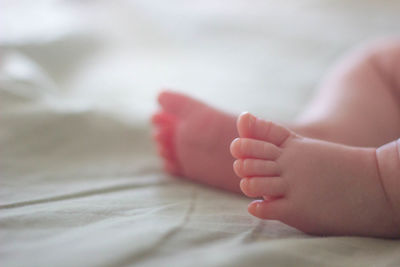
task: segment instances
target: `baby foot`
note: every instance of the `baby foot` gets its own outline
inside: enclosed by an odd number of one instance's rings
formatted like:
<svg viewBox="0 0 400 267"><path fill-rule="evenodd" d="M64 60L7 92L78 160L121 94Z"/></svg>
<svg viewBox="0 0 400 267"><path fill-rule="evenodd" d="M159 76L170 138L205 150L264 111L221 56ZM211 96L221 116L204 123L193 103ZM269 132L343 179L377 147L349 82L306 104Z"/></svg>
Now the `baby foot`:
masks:
<svg viewBox="0 0 400 267"><path fill-rule="evenodd" d="M154 115L152 119L156 129L154 137L158 144L159 153L163 157L165 168L169 173L190 179L201 183L236 192L240 192L239 182L232 168L234 159L229 152L229 146L232 140L238 136L236 128L236 117L222 112L208 106L201 102L179 93L164 92L159 95L158 101L163 109Z"/></svg>
<svg viewBox="0 0 400 267"><path fill-rule="evenodd" d="M231 145L231 153L237 159L234 163L234 169L238 176L242 177L240 187L244 194L250 197L260 197L264 199L254 201L250 204L248 209L250 213L259 218L278 220L311 234L332 235L356 235L386 237L400 237L399 227L382 183L378 168L375 149L352 147L303 137L296 134L288 129L277 124L259 119L248 113L244 113L238 118L237 126L240 137L234 140Z"/></svg>

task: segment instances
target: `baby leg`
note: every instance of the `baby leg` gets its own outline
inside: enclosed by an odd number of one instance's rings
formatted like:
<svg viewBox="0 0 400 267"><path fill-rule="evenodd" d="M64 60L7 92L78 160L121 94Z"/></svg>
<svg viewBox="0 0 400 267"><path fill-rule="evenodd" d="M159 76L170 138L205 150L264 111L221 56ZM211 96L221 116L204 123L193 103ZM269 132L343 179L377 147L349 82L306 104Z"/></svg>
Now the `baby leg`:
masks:
<svg viewBox="0 0 400 267"><path fill-rule="evenodd" d="M315 100L295 124L291 124L290 129L304 136L356 146L373 146L377 147L400 135L400 125L399 104L394 96L399 94L394 89L396 85L400 88L400 42L388 41L357 53L339 65L324 85ZM205 184L236 192L240 191L238 182L232 169L233 159L229 152L229 144L238 134L235 127L236 115L223 112L182 94L169 92L162 92L159 97L162 110L153 116L153 122L157 130L155 135L161 155L164 159L165 168L168 172Z"/></svg>
<svg viewBox="0 0 400 267"><path fill-rule="evenodd" d="M400 134L400 39L396 40L385 40L356 51L338 64L322 85L315 98L297 122L301 127L299 133L306 136L357 146L370 146L377 147L397 138Z"/></svg>

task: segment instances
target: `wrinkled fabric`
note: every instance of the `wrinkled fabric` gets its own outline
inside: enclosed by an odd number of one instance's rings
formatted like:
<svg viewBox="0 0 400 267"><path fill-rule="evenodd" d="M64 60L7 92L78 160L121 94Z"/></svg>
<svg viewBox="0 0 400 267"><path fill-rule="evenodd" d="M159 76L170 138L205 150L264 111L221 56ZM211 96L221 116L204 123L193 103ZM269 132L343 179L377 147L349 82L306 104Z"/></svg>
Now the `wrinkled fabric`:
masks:
<svg viewBox="0 0 400 267"><path fill-rule="evenodd" d="M249 198L213 189L165 174L151 139L150 115L157 109L155 98L162 87L176 88L230 112L237 113L247 110L270 119L283 121L293 119L307 103L323 75L342 54L359 43L385 36L399 34L400 6L399 1L318 1L314 0L288 1L158 1L154 0L108 1L27 1L2 0L0 21L0 261L2 266L320 266L398 266L400 262L400 242L395 240L352 237L315 237L306 235L277 221L263 221L250 216L246 210Z"/></svg>

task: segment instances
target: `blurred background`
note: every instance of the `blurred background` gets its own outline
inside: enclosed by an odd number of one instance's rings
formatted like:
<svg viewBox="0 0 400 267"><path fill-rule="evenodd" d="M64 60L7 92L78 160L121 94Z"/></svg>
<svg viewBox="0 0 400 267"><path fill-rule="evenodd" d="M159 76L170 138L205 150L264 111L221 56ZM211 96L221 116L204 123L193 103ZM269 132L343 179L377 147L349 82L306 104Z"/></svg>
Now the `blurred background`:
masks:
<svg viewBox="0 0 400 267"><path fill-rule="evenodd" d="M35 99L59 109L76 110L99 109L118 114L127 119L145 123L152 111L156 109L155 97L161 88L169 88L188 93L228 111L237 112L248 110L272 118L278 117L287 120L294 117L309 99L322 76L343 53L357 44L383 36L398 34L400 1L377 1L353 0L349 1L291 0L280 1L262 0L207 0L203 1L121 0L116 1L96 0L72 1L50 0L1 0L0 33L1 56L0 71L0 80L3 97L15 99Z"/></svg>
<svg viewBox="0 0 400 267"><path fill-rule="evenodd" d="M277 266L310 266L332 264L338 266L370 265L383 266L398 261L397 242L360 239L311 238L277 221L260 221L246 212L248 198L215 190L169 176L165 173L150 136L150 116L157 108L156 97L161 88L169 88L189 94L229 112L238 113L246 110L269 119L291 120L304 108L326 72L346 52L359 44L387 36L398 35L400 22L400 0L201 0L0 0L0 240L0 256L3 266L130 266L137 262L139 266L252 266L259 266L267 262Z"/></svg>

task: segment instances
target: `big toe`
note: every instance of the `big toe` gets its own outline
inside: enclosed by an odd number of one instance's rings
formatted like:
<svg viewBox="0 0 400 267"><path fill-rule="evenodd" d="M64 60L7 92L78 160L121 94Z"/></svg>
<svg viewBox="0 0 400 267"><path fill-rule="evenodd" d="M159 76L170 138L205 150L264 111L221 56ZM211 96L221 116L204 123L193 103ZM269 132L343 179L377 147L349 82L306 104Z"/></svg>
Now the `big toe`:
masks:
<svg viewBox="0 0 400 267"><path fill-rule="evenodd" d="M194 110L197 110L206 106L205 104L201 102L186 95L180 93L169 91L162 91L158 97L158 101L162 108L167 112L180 117L184 116Z"/></svg>
<svg viewBox="0 0 400 267"><path fill-rule="evenodd" d="M248 112L244 112L238 117L237 122L237 127L240 137L251 138L264 141L269 142L275 145L279 146L284 143L291 134L293 134L291 131L284 127L273 122L264 120L256 117Z"/></svg>

